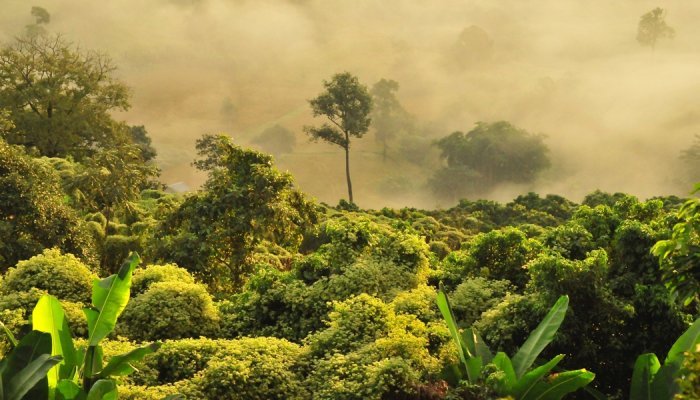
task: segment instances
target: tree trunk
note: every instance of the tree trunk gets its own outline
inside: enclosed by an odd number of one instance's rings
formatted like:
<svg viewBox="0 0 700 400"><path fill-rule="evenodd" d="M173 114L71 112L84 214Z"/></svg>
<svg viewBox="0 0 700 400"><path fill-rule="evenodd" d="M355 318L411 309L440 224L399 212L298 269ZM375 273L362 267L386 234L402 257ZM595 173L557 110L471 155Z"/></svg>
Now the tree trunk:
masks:
<svg viewBox="0 0 700 400"><path fill-rule="evenodd" d="M352 185L350 175L350 169L349 146L349 135L346 133L345 159L346 159L346 173L347 183L348 189L349 203L353 204L353 200Z"/></svg>

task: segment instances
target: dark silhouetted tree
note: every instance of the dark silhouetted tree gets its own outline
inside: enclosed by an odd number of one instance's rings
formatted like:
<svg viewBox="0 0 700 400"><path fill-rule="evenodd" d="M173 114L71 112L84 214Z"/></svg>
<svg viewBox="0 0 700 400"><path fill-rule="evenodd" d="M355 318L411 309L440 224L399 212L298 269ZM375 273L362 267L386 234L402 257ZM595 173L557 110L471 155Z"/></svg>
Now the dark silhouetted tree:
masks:
<svg viewBox="0 0 700 400"><path fill-rule="evenodd" d="M401 133L405 133L410 129L411 123L410 115L406 111L401 105L396 95L399 88L398 82L392 80L382 79L374 84L371 91L373 105L371 115L376 139L382 146L382 155L383 161L386 161L388 148L388 142L393 140Z"/></svg>
<svg viewBox="0 0 700 400"><path fill-rule="evenodd" d="M277 124L266 129L257 136L251 143L261 146L260 147L265 151L275 155L287 154L293 152L296 145L296 138L293 132L282 126Z"/></svg>

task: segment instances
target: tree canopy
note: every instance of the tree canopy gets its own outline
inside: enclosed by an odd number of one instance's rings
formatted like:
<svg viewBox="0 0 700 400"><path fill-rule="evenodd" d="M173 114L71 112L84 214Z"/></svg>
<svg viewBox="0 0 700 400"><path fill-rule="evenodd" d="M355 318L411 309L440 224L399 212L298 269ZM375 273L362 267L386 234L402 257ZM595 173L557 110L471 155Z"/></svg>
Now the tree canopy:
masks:
<svg viewBox="0 0 700 400"><path fill-rule="evenodd" d="M225 290L234 290L240 287L252 269L251 253L257 244L266 239L283 246L298 247L303 229L316 219L315 207L303 194L294 188L291 176L274 168L270 156L234 145L229 137L222 135L206 135L197 141L197 150L201 158L193 164L199 169L208 172L209 177L203 186L204 190L185 199L180 208L163 223L157 236L160 243L158 257L189 269L197 276L214 287Z"/></svg>
<svg viewBox="0 0 700 400"><path fill-rule="evenodd" d="M548 150L541 135L534 135L505 121L491 123L479 122L476 127L467 133L457 131L435 142L441 152L441 156L446 162L446 166L437 172L431 183L435 191L440 195L443 187L450 188L450 196L463 195L480 190L487 190L502 182L524 183L533 181L539 173L551 164L547 155ZM444 185L446 176L459 176L459 181Z"/></svg>
<svg viewBox="0 0 700 400"><path fill-rule="evenodd" d="M110 147L116 143L128 140L128 134L123 125L114 121L108 112L116 110L125 110L129 108L129 96L127 87L113 76L115 68L107 56L91 51L85 51L68 42L58 35L37 34L18 38L13 43L5 45L0 49L0 107L8 110L14 126L5 136L9 143L20 144L37 150L39 154L51 157L64 157L70 155L78 159L90 154L97 148Z"/></svg>

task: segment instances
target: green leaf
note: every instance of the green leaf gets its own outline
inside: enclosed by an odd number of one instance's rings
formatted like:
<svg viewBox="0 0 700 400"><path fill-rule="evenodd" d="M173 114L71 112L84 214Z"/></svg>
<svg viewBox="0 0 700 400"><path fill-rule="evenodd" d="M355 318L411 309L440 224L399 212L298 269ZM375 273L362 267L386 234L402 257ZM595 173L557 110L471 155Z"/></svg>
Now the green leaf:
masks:
<svg viewBox="0 0 700 400"><path fill-rule="evenodd" d="M5 387L5 400L20 400L41 381L46 379L47 372L56 365L61 362L61 357L43 353L34 358L31 362L19 371L13 371L14 373Z"/></svg>
<svg viewBox="0 0 700 400"><path fill-rule="evenodd" d="M696 345L700 342L700 317L680 336L670 349L664 362L664 365L676 364L680 366L684 357L684 353L694 350Z"/></svg>
<svg viewBox="0 0 700 400"><path fill-rule="evenodd" d="M513 386L511 394L516 398L523 398L528 395L538 382L547 374L565 357L561 354L555 357L544 365L535 368L527 373L516 382Z"/></svg>
<svg viewBox="0 0 700 400"><path fill-rule="evenodd" d="M486 364L490 363L493 358L493 356L490 350L478 333L475 329L471 328L466 328L461 335L462 339L462 343L466 345L469 350L469 353L475 356L481 357L484 363Z"/></svg>
<svg viewBox="0 0 700 400"><path fill-rule="evenodd" d="M571 393L589 384L595 377L595 373L581 369L582 370L567 371L559 373L546 381L539 381L528 397L523 397L523 400L558 400L562 398L567 394Z"/></svg>
<svg viewBox="0 0 700 400"><path fill-rule="evenodd" d="M181 394L172 394L174 395L169 395L162 399L165 400L186 400L186 398Z"/></svg>
<svg viewBox="0 0 700 400"><path fill-rule="evenodd" d="M493 358L492 362L498 369L504 373L504 378L498 382L497 391L500 395L506 395L510 393L512 388L515 384L517 379L510 358L503 352L498 352L494 358Z"/></svg>
<svg viewBox="0 0 700 400"><path fill-rule="evenodd" d="M87 400L117 400L117 387L115 382L111 380L105 379L100 379L93 385L90 391L87 396Z"/></svg>
<svg viewBox="0 0 700 400"><path fill-rule="evenodd" d="M77 369L77 359L72 337L64 312L59 301L55 297L48 295L43 295L36 305L32 313L33 330L50 333L52 341L52 355L58 355L62 357L63 361L49 372L48 377L49 388L55 388L58 383L61 379L71 379Z"/></svg>
<svg viewBox="0 0 700 400"><path fill-rule="evenodd" d="M159 343L153 343L143 347L137 348L127 353L121 355L113 356L99 374L99 376L105 378L111 376L125 376L137 370L130 364L141 360L147 355L157 351L161 344Z"/></svg>
<svg viewBox="0 0 700 400"><path fill-rule="evenodd" d="M480 377L483 365L482 357L468 357L467 360L466 367L468 375L470 382L476 382Z"/></svg>
<svg viewBox="0 0 700 400"><path fill-rule="evenodd" d="M3 331L13 347L17 346L17 342L18 343L16 339L10 330L0 321L0 327Z"/></svg>
<svg viewBox="0 0 700 400"><path fill-rule="evenodd" d="M462 343L457 325L456 326L454 315L450 306L448 298L442 289L440 289L437 296L437 305L448 327L448 329L453 340L457 346L459 357L463 364L466 366L467 361L466 359L467 355L472 356L474 354L465 354L465 347Z"/></svg>
<svg viewBox="0 0 700 400"><path fill-rule="evenodd" d="M651 398L655 400L673 400L675 396L680 390L677 380L678 367L674 364L661 366L654 376L651 386Z"/></svg>
<svg viewBox="0 0 700 400"><path fill-rule="evenodd" d="M136 253L132 253L131 255L123 265L118 273L102 280L96 280L93 284L92 307L84 309L87 318L89 334L88 345L95 346L110 333L115 329L117 319L129 301L132 272L141 260Z"/></svg>
<svg viewBox="0 0 700 400"><path fill-rule="evenodd" d="M512 359L513 365L518 378L522 377L542 351L553 339L565 316L568 306L568 296L561 296L542 321L538 326L531 334Z"/></svg>
<svg viewBox="0 0 700 400"><path fill-rule="evenodd" d="M652 400L651 387L654 377L660 367L660 364L655 354L651 353L639 355L635 362L631 383L630 394L630 400Z"/></svg>
<svg viewBox="0 0 700 400"><path fill-rule="evenodd" d="M56 400L85 400L86 395L82 389L73 381L68 379L64 379L59 381L56 388Z"/></svg>

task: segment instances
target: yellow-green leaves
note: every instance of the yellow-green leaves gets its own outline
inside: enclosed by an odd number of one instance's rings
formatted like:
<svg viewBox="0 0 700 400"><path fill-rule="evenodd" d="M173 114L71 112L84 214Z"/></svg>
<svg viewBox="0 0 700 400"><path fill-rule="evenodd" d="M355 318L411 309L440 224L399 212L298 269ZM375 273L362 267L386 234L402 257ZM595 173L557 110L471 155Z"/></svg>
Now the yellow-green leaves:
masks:
<svg viewBox="0 0 700 400"><path fill-rule="evenodd" d="M97 346L101 340L105 338L115 328L117 319L126 306L129 300L130 294L131 277L134 269L140 261L139 255L133 253L129 258L122 266L118 274L109 277L101 280L96 280L93 284L92 307L84 309L87 318L89 334L88 346Z"/></svg>
<svg viewBox="0 0 700 400"><path fill-rule="evenodd" d="M64 359L49 371L48 377L49 388L55 388L60 379L68 378L72 376L77 365L76 353L69 327L60 303L55 297L48 295L44 295L39 300L32 313L32 319L33 329L37 331L49 333L51 337L52 346L51 355L60 356Z"/></svg>

